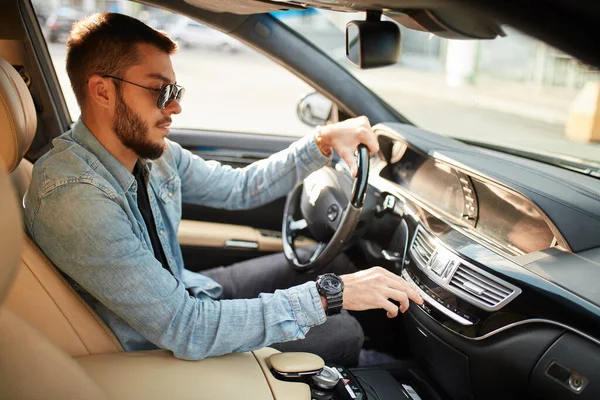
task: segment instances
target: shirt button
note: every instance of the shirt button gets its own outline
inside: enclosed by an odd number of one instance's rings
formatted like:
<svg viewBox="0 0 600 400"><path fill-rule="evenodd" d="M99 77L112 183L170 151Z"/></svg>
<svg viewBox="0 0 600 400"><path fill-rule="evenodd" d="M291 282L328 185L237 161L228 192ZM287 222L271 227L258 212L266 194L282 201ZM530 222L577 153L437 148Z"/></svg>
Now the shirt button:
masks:
<svg viewBox="0 0 600 400"><path fill-rule="evenodd" d="M168 195L170 197L172 197L172 192L169 192Z"/></svg>
<svg viewBox="0 0 600 400"><path fill-rule="evenodd" d="M161 234L159 235L161 235L165 234L164 233L163 229L162 231L161 229L159 233Z"/></svg>
<svg viewBox="0 0 600 400"><path fill-rule="evenodd" d="M172 263L173 261L173 259L171 258L169 258L169 262Z"/></svg>

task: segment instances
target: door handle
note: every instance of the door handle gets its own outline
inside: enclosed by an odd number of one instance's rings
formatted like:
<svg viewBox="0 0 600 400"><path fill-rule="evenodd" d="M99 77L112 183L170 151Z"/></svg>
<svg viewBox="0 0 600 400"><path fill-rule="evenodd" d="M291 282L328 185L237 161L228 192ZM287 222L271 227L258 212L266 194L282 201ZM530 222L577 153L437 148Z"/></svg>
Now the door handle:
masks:
<svg viewBox="0 0 600 400"><path fill-rule="evenodd" d="M250 250L248 249L254 250L258 249L259 246L257 242L241 240L227 240L224 245L225 250L226 249L237 249Z"/></svg>

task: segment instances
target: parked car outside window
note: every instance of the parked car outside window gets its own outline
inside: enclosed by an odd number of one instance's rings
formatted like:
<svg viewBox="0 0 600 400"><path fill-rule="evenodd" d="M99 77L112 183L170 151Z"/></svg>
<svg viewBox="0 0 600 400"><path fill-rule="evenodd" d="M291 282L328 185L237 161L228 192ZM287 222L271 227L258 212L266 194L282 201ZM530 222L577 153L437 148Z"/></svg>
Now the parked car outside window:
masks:
<svg viewBox="0 0 600 400"><path fill-rule="evenodd" d="M171 38L172 38L181 46L187 48L204 47L234 53L236 53L242 50L242 44L237 40L219 31L206 26L194 20L184 16L177 16L171 24L167 25L165 29Z"/></svg>
<svg viewBox="0 0 600 400"><path fill-rule="evenodd" d="M49 15L46 21L46 29L48 40L53 43L61 42L65 42L69 35L71 28L74 23L85 15L82 11L68 7L60 7Z"/></svg>

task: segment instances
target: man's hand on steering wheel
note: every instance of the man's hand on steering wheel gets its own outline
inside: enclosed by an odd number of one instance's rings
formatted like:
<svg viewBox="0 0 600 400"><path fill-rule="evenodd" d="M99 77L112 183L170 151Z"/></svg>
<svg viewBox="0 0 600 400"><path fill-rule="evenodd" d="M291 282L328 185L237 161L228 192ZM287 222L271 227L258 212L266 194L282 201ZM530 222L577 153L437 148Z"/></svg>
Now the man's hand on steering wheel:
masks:
<svg viewBox="0 0 600 400"><path fill-rule="evenodd" d="M357 164L354 155L359 144L363 144L367 146L371 155L375 153L379 150L379 145L367 117L363 116L355 118L348 119L341 122L320 127L316 135L316 140L321 150L324 154L328 154L333 148L347 164L354 178L357 173Z"/></svg>
<svg viewBox="0 0 600 400"><path fill-rule="evenodd" d="M409 299L418 304L423 304L423 299L417 292L416 288L397 275L381 267L372 267L372 268L351 274L340 276L344 284L343 299L343 303L342 308L347 310L360 311L372 309L386 309L388 318L393 318L397 316L399 311L403 313L409 308ZM389 300L398 301L399 307Z"/></svg>
<svg viewBox="0 0 600 400"><path fill-rule="evenodd" d="M381 267L375 267L347 275L340 276L344 284L343 301L342 309L358 311L373 309L386 309L388 318L396 317L399 311L403 313L408 309L411 300L420 305L424 301L415 288L400 277ZM379 151L379 145L367 117L362 116L338 123L324 126L319 129L316 136L317 143L324 154L328 154L333 148L347 164L353 177L356 177L358 168L354 154L359 144L366 145L371 155ZM399 306L395 305L391 300L398 302Z"/></svg>

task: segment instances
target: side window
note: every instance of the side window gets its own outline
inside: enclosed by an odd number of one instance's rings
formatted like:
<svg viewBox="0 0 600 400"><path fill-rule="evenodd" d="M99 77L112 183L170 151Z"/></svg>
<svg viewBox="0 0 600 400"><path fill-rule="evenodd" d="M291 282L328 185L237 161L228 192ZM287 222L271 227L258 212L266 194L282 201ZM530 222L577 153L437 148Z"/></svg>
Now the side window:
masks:
<svg viewBox="0 0 600 400"><path fill-rule="evenodd" d="M179 51L171 57L178 83L186 88L185 97L182 101L182 113L173 117L172 127L302 136L312 129L300 121L296 110L299 102L306 95L314 91L312 87L276 63L228 35L183 16L133 2L99 0L95 2L72 2L79 5L50 7L45 0L34 0L33 4L45 37L72 119L77 119L80 113L65 68L65 42L73 22L85 15L93 12L112 11L123 13L139 19L156 28L167 32L179 45Z"/></svg>

